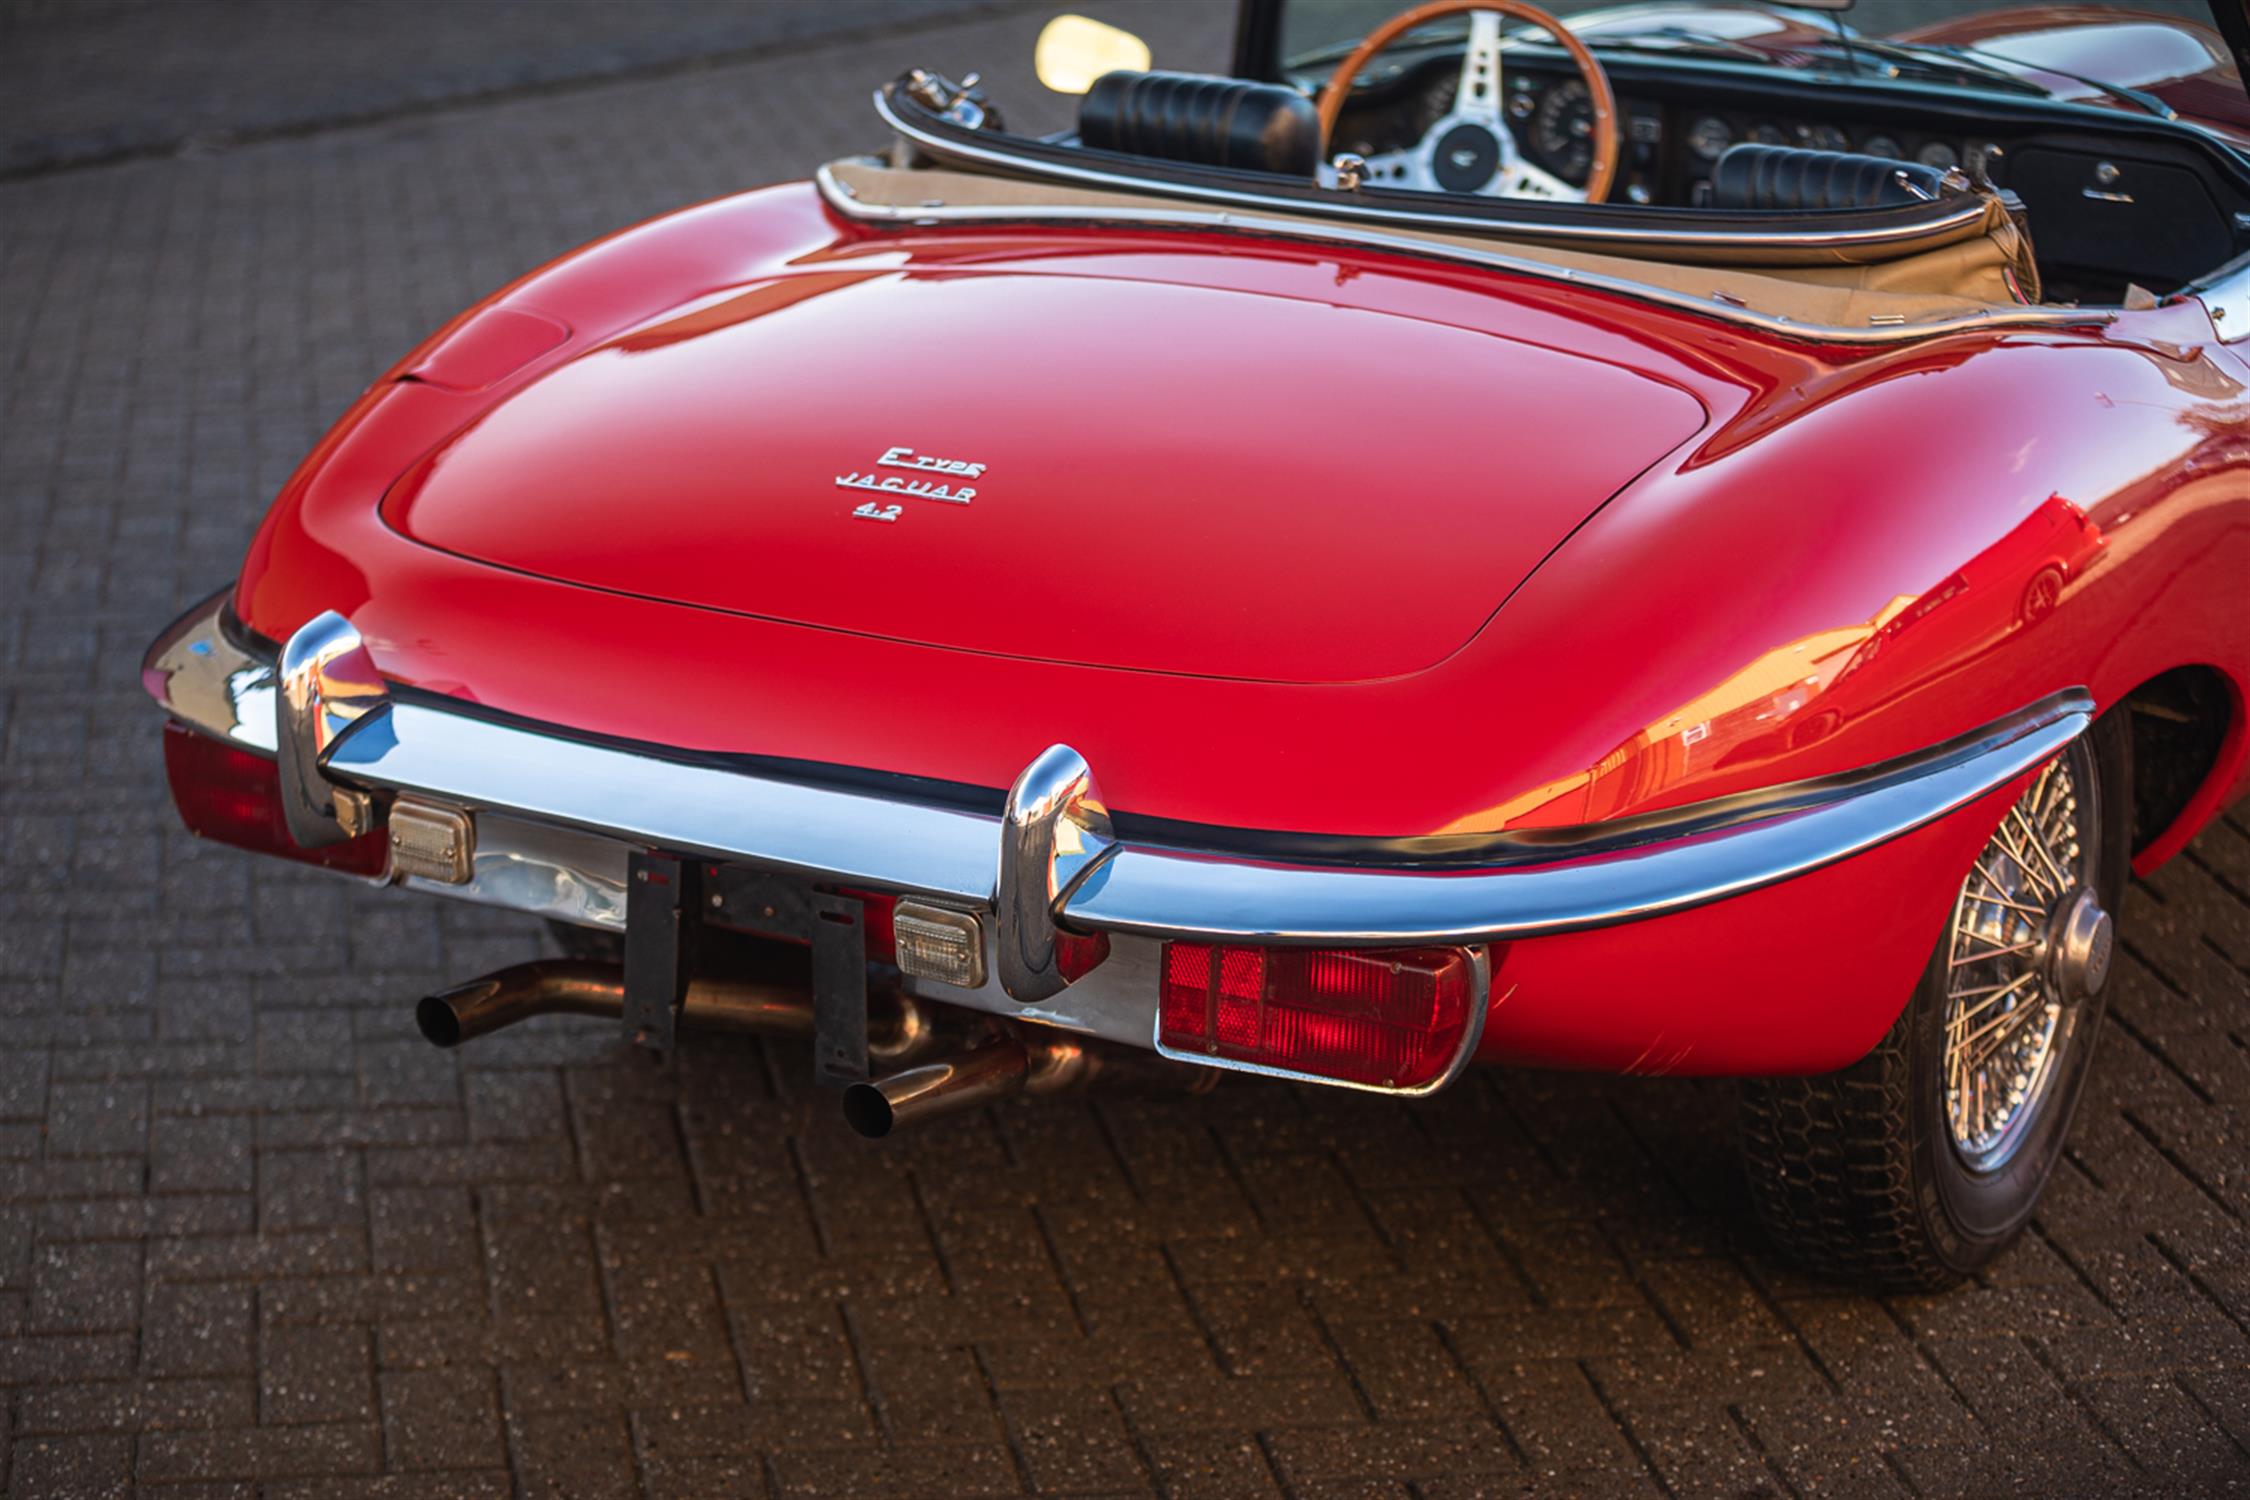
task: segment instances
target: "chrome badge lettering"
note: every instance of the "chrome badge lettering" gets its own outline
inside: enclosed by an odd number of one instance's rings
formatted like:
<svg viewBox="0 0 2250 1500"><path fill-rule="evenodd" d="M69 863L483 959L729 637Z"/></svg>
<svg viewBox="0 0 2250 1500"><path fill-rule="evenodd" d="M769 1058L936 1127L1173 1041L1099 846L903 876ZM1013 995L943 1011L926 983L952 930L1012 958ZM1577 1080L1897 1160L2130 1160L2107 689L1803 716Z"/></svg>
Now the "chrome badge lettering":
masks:
<svg viewBox="0 0 2250 1500"><path fill-rule="evenodd" d="M871 491L877 494L925 499L955 505L970 505L978 494L976 487L956 481L980 477L988 467L985 463L942 458L916 453L911 447L900 445L887 448L876 462L875 468L865 471L854 470L834 477L836 487ZM854 517L895 523L903 512L898 504L881 505L869 501L852 511ZM918 478L875 472L885 467L947 478Z"/></svg>
<svg viewBox="0 0 2250 1500"><path fill-rule="evenodd" d="M944 459L917 453L908 446L892 446L877 461L879 467L891 467L936 472L973 478L983 475L987 464L954 459Z"/></svg>
<svg viewBox="0 0 2250 1500"><path fill-rule="evenodd" d="M923 480L912 480L895 477L856 472L836 477L837 487L863 489L892 494L904 495L963 505L971 503L977 494L976 488L965 486L955 488L947 484Z"/></svg>

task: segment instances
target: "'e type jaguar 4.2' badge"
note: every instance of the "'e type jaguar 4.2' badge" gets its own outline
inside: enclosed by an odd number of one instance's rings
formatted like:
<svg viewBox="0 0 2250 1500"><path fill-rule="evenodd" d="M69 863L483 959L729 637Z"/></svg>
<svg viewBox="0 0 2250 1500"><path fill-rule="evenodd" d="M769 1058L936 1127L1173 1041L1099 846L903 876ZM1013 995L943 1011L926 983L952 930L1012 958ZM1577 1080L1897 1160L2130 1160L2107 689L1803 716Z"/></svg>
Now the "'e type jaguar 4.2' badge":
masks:
<svg viewBox="0 0 2250 1500"><path fill-rule="evenodd" d="M978 478L987 470L985 463L920 454L909 446L893 446L885 450L871 470L836 475L835 486L962 505L972 504L978 492L974 486L959 481ZM895 523L904 512L901 504L871 501L854 508L852 515L859 518ZM885 474L876 472L883 469L903 470L906 474Z"/></svg>

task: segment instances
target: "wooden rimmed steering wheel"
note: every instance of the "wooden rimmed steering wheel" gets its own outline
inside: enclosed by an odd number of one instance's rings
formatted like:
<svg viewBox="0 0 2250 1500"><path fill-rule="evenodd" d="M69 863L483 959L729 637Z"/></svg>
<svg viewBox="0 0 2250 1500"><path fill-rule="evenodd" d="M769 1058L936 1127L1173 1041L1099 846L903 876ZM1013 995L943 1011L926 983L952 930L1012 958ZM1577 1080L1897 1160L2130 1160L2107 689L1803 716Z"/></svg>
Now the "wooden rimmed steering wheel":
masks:
<svg viewBox="0 0 2250 1500"><path fill-rule="evenodd" d="M1472 19L1456 97L1451 110L1412 147L1367 157L1367 180L1377 185L1564 201L1603 202L1616 174L1621 140L1614 94L1599 61L1557 18L1522 0L1433 0L1400 13L1371 32L1336 68L1320 97L1319 110L1324 157L1353 82L1370 61L1400 37L1435 20L1466 11ZM1571 56L1588 90L1592 112L1590 168L1583 190L1526 161L1504 118L1501 52L1503 16L1525 22L1548 31Z"/></svg>

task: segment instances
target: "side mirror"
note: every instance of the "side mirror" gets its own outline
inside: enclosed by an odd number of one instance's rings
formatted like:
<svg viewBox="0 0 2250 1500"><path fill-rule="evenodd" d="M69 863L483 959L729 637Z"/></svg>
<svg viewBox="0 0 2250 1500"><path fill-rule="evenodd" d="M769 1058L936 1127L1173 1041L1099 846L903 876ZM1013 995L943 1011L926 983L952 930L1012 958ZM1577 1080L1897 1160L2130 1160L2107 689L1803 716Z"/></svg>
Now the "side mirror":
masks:
<svg viewBox="0 0 2250 1500"><path fill-rule="evenodd" d="M1065 13L1048 22L1037 39L1034 64L1039 81L1050 90L1065 94L1085 94L1097 78L1114 71L1148 71L1153 57L1147 44L1131 33L1079 15Z"/></svg>

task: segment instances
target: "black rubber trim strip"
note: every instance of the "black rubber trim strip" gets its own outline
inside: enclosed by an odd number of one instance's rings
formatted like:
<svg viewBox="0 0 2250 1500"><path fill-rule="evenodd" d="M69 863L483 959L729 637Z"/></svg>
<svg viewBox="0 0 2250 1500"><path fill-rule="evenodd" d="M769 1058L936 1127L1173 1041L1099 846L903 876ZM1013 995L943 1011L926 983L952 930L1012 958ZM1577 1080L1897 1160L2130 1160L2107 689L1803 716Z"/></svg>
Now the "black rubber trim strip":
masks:
<svg viewBox="0 0 2250 1500"><path fill-rule="evenodd" d="M1831 801L1856 785L1911 776L1991 737L1999 725L1984 725L1956 738L1876 765L1596 824L1525 830L1436 835L1375 836L1250 829L1110 810L1113 829L1120 842L1138 847L1292 865L1438 870L1503 868L1610 854L1649 843L1701 836ZM1006 791L970 783L807 760L736 752L697 751L562 726L394 681L389 687L395 699L544 736L674 763L998 818L1004 810ZM2092 708L2075 689L2030 704L2009 720L2036 718L2047 709ZM230 607L222 613L222 627L269 659L278 659L278 649L236 621Z"/></svg>

